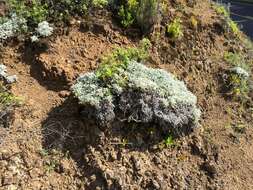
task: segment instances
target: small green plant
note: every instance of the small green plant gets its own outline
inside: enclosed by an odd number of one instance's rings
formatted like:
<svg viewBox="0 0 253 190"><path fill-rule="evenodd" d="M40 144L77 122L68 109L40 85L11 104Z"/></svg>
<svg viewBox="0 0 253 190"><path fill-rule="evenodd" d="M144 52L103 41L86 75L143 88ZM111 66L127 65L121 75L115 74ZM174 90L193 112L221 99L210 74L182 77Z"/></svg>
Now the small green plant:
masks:
<svg viewBox="0 0 253 190"><path fill-rule="evenodd" d="M167 33L170 37L175 38L177 39L182 37L183 35L182 26L181 21L182 23L181 19L177 18L175 19L171 22L172 23L167 24Z"/></svg>
<svg viewBox="0 0 253 190"><path fill-rule="evenodd" d="M213 7L214 9L217 13L226 17L229 17L230 15L228 9L224 6L219 4L215 4Z"/></svg>
<svg viewBox="0 0 253 190"><path fill-rule="evenodd" d="M114 75L118 73L118 71L125 68L129 62L134 60L139 62L144 60L148 58L149 54L148 53L148 49L150 48L151 44L149 40L145 38L140 42L139 47L138 47L116 48L112 53L103 57L100 65L96 73L97 77L103 80L107 80L112 79ZM122 78L126 78L123 75Z"/></svg>
<svg viewBox="0 0 253 190"><path fill-rule="evenodd" d="M169 135L164 141L164 143L166 147L170 147L175 145L174 139L172 135Z"/></svg>
<svg viewBox="0 0 253 190"><path fill-rule="evenodd" d="M242 124L236 124L232 126L232 128L235 132L240 133L244 133L246 129L246 125Z"/></svg>
<svg viewBox="0 0 253 190"><path fill-rule="evenodd" d="M195 18L197 17L191 16L190 21L192 28L196 29L198 25L198 20Z"/></svg>
<svg viewBox="0 0 253 190"><path fill-rule="evenodd" d="M130 26L134 23L135 20L132 14L128 9L124 8L124 6L121 6L119 10L119 13L118 13L121 19L121 22L122 26L126 28Z"/></svg>
<svg viewBox="0 0 253 190"><path fill-rule="evenodd" d="M19 105L22 103L22 99L19 97L13 95L9 92L1 85L0 86L0 108L4 108L8 106Z"/></svg>
<svg viewBox="0 0 253 190"><path fill-rule="evenodd" d="M92 0L92 5L95 7L102 8L108 5L108 0Z"/></svg>
<svg viewBox="0 0 253 190"><path fill-rule="evenodd" d="M49 155L49 154L48 150L44 149L41 149L39 152L39 154L43 157L45 157Z"/></svg>
<svg viewBox="0 0 253 190"><path fill-rule="evenodd" d="M144 32L148 31L148 30L154 23L158 14L158 1L156 0L128 0L121 4L118 11L118 14L120 18L122 26L126 28L135 25L139 26L142 31Z"/></svg>
<svg viewBox="0 0 253 190"><path fill-rule="evenodd" d="M16 16L26 19L29 23L34 24L36 24L45 20L47 16L48 12L47 6L46 4L42 4L41 1L37 0L32 0L28 3L24 0L9 0L8 3L8 4L10 7L10 11L16 14L18 15Z"/></svg>
<svg viewBox="0 0 253 190"><path fill-rule="evenodd" d="M238 23L236 23L232 20L231 19L228 21L228 25L232 33L237 36L240 34L240 30L237 24Z"/></svg>
<svg viewBox="0 0 253 190"><path fill-rule="evenodd" d="M249 89L248 78L242 76L236 73L230 73L228 79L229 94L236 98L243 98L243 99L247 97L249 92Z"/></svg>
<svg viewBox="0 0 253 190"><path fill-rule="evenodd" d="M242 100L246 99L250 90L249 86L250 70L249 66L246 62L245 58L240 53L226 52L225 52L224 56L224 60L232 66L227 72L227 76L226 83L228 90L228 94L232 96L233 97L238 98Z"/></svg>
<svg viewBox="0 0 253 190"><path fill-rule="evenodd" d="M239 66L243 68L248 69L248 67L246 63L245 59L240 53L226 52L225 52L224 56L224 60L232 66Z"/></svg>
<svg viewBox="0 0 253 190"><path fill-rule="evenodd" d="M0 116L1 114L0 121L0 127L8 128L11 122L11 117L15 108L21 104L21 99L13 95L5 89L3 85L0 84Z"/></svg>

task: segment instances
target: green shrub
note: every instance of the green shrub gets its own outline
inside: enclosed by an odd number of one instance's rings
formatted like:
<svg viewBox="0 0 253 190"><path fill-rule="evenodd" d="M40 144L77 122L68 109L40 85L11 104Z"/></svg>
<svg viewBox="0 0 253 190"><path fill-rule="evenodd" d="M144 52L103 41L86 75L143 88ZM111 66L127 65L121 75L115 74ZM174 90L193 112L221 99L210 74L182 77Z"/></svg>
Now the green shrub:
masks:
<svg viewBox="0 0 253 190"><path fill-rule="evenodd" d="M182 37L183 35L182 26L181 21L182 23L181 19L177 18L175 19L170 23L167 26L167 33L170 37L175 38L177 39Z"/></svg>
<svg viewBox="0 0 253 190"><path fill-rule="evenodd" d="M20 104L21 100L20 98L13 95L5 90L4 89L4 88L0 86L0 109L5 108L8 106Z"/></svg>
<svg viewBox="0 0 253 190"><path fill-rule="evenodd" d="M250 90L249 86L250 74L250 70L249 66L244 58L241 54L237 53L230 52L226 52L224 56L225 61L231 65L232 67L228 70L226 76L225 74L226 80L226 85L228 90L228 94L236 98L245 99L245 97L247 97Z"/></svg>
<svg viewBox="0 0 253 190"><path fill-rule="evenodd" d="M230 16L229 11L226 7L220 4L217 4L217 3L213 5L214 10L219 14L225 16L225 17L229 17Z"/></svg>
<svg viewBox="0 0 253 190"><path fill-rule="evenodd" d="M237 24L238 23L236 23L232 20L231 19L228 21L228 25L230 30L234 35L238 36L240 34L240 30Z"/></svg>
<svg viewBox="0 0 253 190"><path fill-rule="evenodd" d="M156 0L126 0L128 1L123 1L123 3L119 5L119 9L118 14L120 17L121 22L122 26L127 27L134 25L137 25L144 32L148 31L153 24L154 24L156 19L158 15L158 1Z"/></svg>
<svg viewBox="0 0 253 190"><path fill-rule="evenodd" d="M71 16L76 15L86 15L87 11L88 11L89 7L90 0L80 0L76 1L70 0L60 0L62 1L56 0L45 0L46 3L48 7L49 17L47 18L51 21L64 21L64 22L68 21ZM98 1L94 2L99 4L99 2Z"/></svg>
<svg viewBox="0 0 253 190"><path fill-rule="evenodd" d="M102 8L108 5L108 1L106 0L92 0L92 5L95 7Z"/></svg>
<svg viewBox="0 0 253 190"><path fill-rule="evenodd" d="M100 65L97 71L96 72L97 77L104 80L107 79L112 79L113 76L121 69L125 68L128 63L132 60L140 62L148 58L148 49L150 48L151 44L149 40L147 39L143 39L140 43L139 47L138 47L116 48L112 53L103 57Z"/></svg>
<svg viewBox="0 0 253 190"><path fill-rule="evenodd" d="M130 11L123 7L125 6L122 5L119 10L119 13L118 13L121 19L121 22L122 26L126 28L130 26L134 23L135 20L134 17Z"/></svg>
<svg viewBox="0 0 253 190"><path fill-rule="evenodd" d="M249 74L247 71L240 67L232 67L228 72L227 80L228 94L236 98L238 98L242 100L248 97L249 90Z"/></svg>
<svg viewBox="0 0 253 190"><path fill-rule="evenodd" d="M136 15L136 20L138 25L141 29L141 30L145 32L149 30L151 26L155 23L156 19L158 19L158 1L156 0L140 0Z"/></svg>
<svg viewBox="0 0 253 190"><path fill-rule="evenodd" d="M250 70L249 66L245 59L243 55L239 53L227 52L225 52L224 56L224 60L230 65L234 67L240 67L247 71Z"/></svg>
<svg viewBox="0 0 253 190"><path fill-rule="evenodd" d="M47 18L48 12L46 4L42 4L41 1L37 0L31 0L29 4L26 0L9 0L8 3L8 4L10 7L10 11L16 14L17 14L18 17L26 19L29 23L34 24L36 24L43 21Z"/></svg>
<svg viewBox="0 0 253 190"><path fill-rule="evenodd" d="M225 52L224 57L225 61L229 63L229 64L233 66L237 66L241 65L242 62L245 63L245 61L243 57L244 56L242 56L238 53L229 52Z"/></svg>

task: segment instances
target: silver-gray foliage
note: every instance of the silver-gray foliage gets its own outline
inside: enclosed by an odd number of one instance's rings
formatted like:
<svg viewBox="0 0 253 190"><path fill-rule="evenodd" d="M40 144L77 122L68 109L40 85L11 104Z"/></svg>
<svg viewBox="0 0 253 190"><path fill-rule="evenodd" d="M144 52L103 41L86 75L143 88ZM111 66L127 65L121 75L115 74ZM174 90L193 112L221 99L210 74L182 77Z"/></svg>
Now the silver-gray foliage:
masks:
<svg viewBox="0 0 253 190"><path fill-rule="evenodd" d="M0 25L0 40L5 40L11 37L12 37L16 36L19 32L28 30L27 29L26 19L18 17L16 14L14 14L10 17L12 18L7 19L7 21L1 24Z"/></svg>
<svg viewBox="0 0 253 190"><path fill-rule="evenodd" d="M249 78L250 75L248 71L247 72L244 68L237 66L232 68L231 67L230 72L231 72L236 74L241 77L245 79Z"/></svg>
<svg viewBox="0 0 253 190"><path fill-rule="evenodd" d="M11 76L7 74L7 69L5 65L1 64L0 65L0 81L1 79L4 80L9 84L16 82L18 78L17 77L16 75L11 75Z"/></svg>
<svg viewBox="0 0 253 190"><path fill-rule="evenodd" d="M52 35L53 31L53 27L51 27L47 21L44 21L39 23L37 28L36 30L39 36L43 37L47 37L51 35Z"/></svg>
<svg viewBox="0 0 253 190"><path fill-rule="evenodd" d="M142 64L135 62L130 62L125 69L119 69L119 71L113 78L109 85L107 85L97 77L95 72L85 74L79 77L76 83L72 88L74 95L79 99L79 103L83 106L83 112L85 116L96 120L99 125L105 126L115 120L116 118L122 121L133 121L143 123L155 123L165 130L173 129L178 132L188 130L197 125L200 118L201 113L197 106L197 98L187 88L184 82L178 80L171 74L161 69L155 69L149 68ZM127 82L123 85L118 81L122 80L121 76L123 76Z"/></svg>

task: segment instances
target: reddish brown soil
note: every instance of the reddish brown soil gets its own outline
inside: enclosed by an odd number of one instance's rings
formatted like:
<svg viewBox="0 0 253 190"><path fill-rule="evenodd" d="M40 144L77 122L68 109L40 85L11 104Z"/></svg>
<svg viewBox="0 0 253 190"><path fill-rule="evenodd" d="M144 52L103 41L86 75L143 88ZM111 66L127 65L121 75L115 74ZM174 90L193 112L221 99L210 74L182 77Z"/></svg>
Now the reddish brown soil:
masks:
<svg viewBox="0 0 253 190"><path fill-rule="evenodd" d="M48 42L48 49L44 51L31 45L22 45L10 46L2 48L1 63L6 65L11 74L16 74L19 78L18 82L12 86L11 90L14 94L23 98L24 104L15 111L14 123L7 129L0 129L0 190L59 189L113 189L153 189L218 189L222 190L253 189L252 181L253 177L253 128L253 111L233 100L228 100L220 90L221 86L220 77L221 73L228 67L222 59L224 52L229 49L241 49L246 52L246 48L238 43L225 43L231 41L225 36L220 34L216 27L218 19L207 3L203 1L194 8L187 8L185 15L181 15L186 19L193 11L199 19L200 25L198 29L192 29L186 24L184 37L179 41L173 42L164 37L157 40L151 52L150 66L163 68L185 81L190 90L198 96L198 104L203 113L200 127L190 135L175 140L175 145L167 148L162 148L157 144L147 144L140 130L136 130L134 126L128 126L132 131L126 133L124 125L115 124L109 131L102 131L90 121L85 121L79 117L77 103L70 95L69 86L80 73L87 72L96 68L100 56L111 49L116 44L121 46L134 45L131 39L111 27L107 27L103 33L87 32L79 31L77 26L72 26L68 35L60 35ZM241 131L234 127L239 125L243 127Z"/></svg>
<svg viewBox="0 0 253 190"><path fill-rule="evenodd" d="M74 79L81 73L95 69L98 61L101 56L105 54L110 52L113 47L119 45L129 45L130 41L125 37L118 34L116 32L112 33L110 28L106 28L104 32L107 35L95 34L90 32L88 33L81 33L77 28L73 28L67 36L60 36L55 39L52 43L50 43L48 51L40 54L37 61L41 64L44 69L44 75L47 79L58 80L62 80L69 83Z"/></svg>

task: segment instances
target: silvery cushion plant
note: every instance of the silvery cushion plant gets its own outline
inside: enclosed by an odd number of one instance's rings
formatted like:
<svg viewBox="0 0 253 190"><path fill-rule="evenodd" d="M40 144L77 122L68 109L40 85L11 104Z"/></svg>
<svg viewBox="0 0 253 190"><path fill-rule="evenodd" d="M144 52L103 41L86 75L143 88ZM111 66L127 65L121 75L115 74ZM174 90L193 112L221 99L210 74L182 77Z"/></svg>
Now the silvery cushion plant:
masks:
<svg viewBox="0 0 253 190"><path fill-rule="evenodd" d="M53 27L51 27L47 21L42 21L44 22L39 23L37 28L36 30L39 36L44 37L48 37L48 36L52 35L53 31Z"/></svg>
<svg viewBox="0 0 253 190"><path fill-rule="evenodd" d="M5 40L11 37L13 37L17 35L18 33L23 32L27 30L27 26L26 22L28 22L23 18L18 17L16 14L12 14L12 16L4 21L1 25L0 23L0 40L4 41Z"/></svg>
<svg viewBox="0 0 253 190"><path fill-rule="evenodd" d="M14 75L9 76L7 73L7 69L5 65L1 64L0 65L0 80L5 80L6 83L10 84L16 82L18 78L16 77L18 76Z"/></svg>
<svg viewBox="0 0 253 190"><path fill-rule="evenodd" d="M149 68L142 64L135 61L131 61L123 66L113 65L107 67L102 71L110 74L110 78L101 77L101 69L94 72L87 73L80 76L72 88L74 94L78 99L83 108L82 112L84 117L94 119L98 125L107 126L116 119L123 121L155 124L165 131L170 130L179 133L187 133L192 130L193 127L197 126L201 113L197 106L197 99L187 88L184 82L178 80L171 74L161 69L157 69Z"/></svg>
<svg viewBox="0 0 253 190"><path fill-rule="evenodd" d="M6 66L1 64L0 65L0 80L4 80L6 83L10 84L16 82L18 79L19 78L15 75L8 75Z"/></svg>

